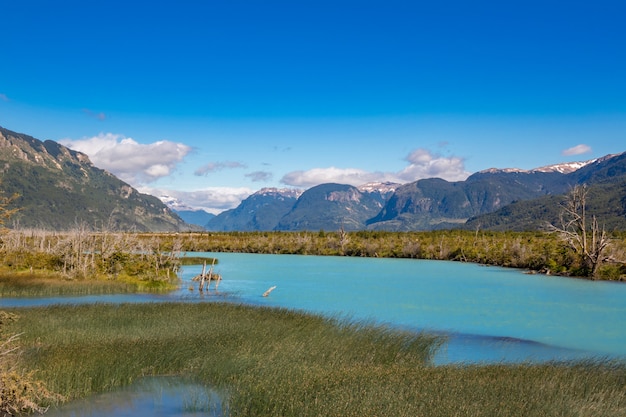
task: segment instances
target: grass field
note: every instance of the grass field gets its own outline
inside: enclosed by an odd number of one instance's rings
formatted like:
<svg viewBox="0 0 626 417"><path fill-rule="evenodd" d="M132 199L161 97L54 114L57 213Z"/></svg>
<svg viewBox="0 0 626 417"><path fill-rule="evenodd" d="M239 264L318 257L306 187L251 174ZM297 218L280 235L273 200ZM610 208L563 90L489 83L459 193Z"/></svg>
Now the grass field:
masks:
<svg viewBox="0 0 626 417"><path fill-rule="evenodd" d="M36 371L35 375L47 388L68 400L115 389L129 384L143 376L162 375L179 375L218 389L224 396L229 416L447 416L626 416L626 364L594 361L573 363L468 365L433 366L430 362L433 353L445 340L428 334L419 334L340 319L329 319L286 310L218 303L156 303L149 304L58 306L8 310L20 316L6 328L12 333L22 333L20 364L24 371Z"/></svg>

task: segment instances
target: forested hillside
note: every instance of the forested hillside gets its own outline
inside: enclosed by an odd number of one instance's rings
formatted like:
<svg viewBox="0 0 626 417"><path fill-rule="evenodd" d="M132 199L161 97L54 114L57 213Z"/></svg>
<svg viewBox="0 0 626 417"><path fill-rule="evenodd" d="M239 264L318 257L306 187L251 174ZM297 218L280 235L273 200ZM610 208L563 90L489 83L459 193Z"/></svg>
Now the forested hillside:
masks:
<svg viewBox="0 0 626 417"><path fill-rule="evenodd" d="M54 230L68 230L79 224L85 224L93 228L108 228L114 230L162 231L186 230L187 224L155 197L141 193L109 173L94 166L86 155L69 149L55 142L48 140L44 142L29 136L0 128L0 190L6 196L18 194L13 204L20 210L12 218L9 227L38 228Z"/></svg>

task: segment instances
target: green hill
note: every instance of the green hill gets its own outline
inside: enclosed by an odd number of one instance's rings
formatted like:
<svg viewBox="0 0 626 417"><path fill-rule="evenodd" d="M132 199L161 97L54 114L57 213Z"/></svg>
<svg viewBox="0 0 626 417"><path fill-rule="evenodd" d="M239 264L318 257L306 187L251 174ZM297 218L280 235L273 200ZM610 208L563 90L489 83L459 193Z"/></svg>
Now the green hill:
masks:
<svg viewBox="0 0 626 417"><path fill-rule="evenodd" d="M517 201L494 212L471 218L461 228L473 230L516 231L545 230L548 223L558 225L562 205L565 199L565 195L554 195L526 201ZM595 215L598 219L600 224L605 226L607 231L620 230L626 230L626 177L622 177L618 182L612 179L598 183L592 183L588 187L587 202L586 207L587 213Z"/></svg>

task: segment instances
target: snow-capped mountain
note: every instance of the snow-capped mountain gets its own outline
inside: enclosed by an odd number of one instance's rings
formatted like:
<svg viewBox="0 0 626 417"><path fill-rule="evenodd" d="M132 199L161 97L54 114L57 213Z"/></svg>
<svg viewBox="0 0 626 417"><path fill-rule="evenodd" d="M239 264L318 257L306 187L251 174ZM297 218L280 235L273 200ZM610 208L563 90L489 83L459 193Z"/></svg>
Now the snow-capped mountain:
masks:
<svg viewBox="0 0 626 417"><path fill-rule="evenodd" d="M598 158L592 160L559 163L526 170L517 168L491 168L480 171L480 173L525 173L542 172L546 173L551 172L555 172L567 174L575 171L599 160ZM609 155L605 158L615 155Z"/></svg>
<svg viewBox="0 0 626 417"><path fill-rule="evenodd" d="M532 171L537 172L557 172L567 174L575 171L581 168L597 161L597 159L586 161L580 161L576 162L562 163L541 167L533 169Z"/></svg>
<svg viewBox="0 0 626 417"><path fill-rule="evenodd" d="M361 192L368 192L370 193L375 192L383 194L393 193L401 184L389 182L370 182L357 187Z"/></svg>
<svg viewBox="0 0 626 417"><path fill-rule="evenodd" d="M303 192L304 191L300 189L288 188L283 188L267 187L259 190L252 194L256 196L271 196L279 198L281 197L286 198L293 198L298 199Z"/></svg>
<svg viewBox="0 0 626 417"><path fill-rule="evenodd" d="M214 214L206 212L205 210L197 208L193 208L177 198L167 195L163 195L158 198L188 224L197 226L204 228L205 224L215 217Z"/></svg>
<svg viewBox="0 0 626 417"><path fill-rule="evenodd" d="M184 202L178 198L166 195L162 195L157 197L166 205L171 209L177 211L190 211L199 210L196 208L194 208L188 205Z"/></svg>

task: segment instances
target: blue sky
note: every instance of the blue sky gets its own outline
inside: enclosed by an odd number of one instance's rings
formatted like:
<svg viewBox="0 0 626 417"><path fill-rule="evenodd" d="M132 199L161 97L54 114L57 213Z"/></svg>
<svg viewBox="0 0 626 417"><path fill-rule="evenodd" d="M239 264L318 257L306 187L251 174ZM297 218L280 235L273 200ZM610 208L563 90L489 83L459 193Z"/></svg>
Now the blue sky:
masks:
<svg viewBox="0 0 626 417"><path fill-rule="evenodd" d="M175 195L191 205L216 212L236 206L241 199L262 187L307 187L326 182L360 184L371 181L409 182L435 175L452 181L489 167L530 169L560 162L586 160L626 150L626 1L439 1L214 1L108 2L1 0L2 32L0 39L0 126L42 139L51 139L88 154L96 166L107 169L146 193Z"/></svg>

